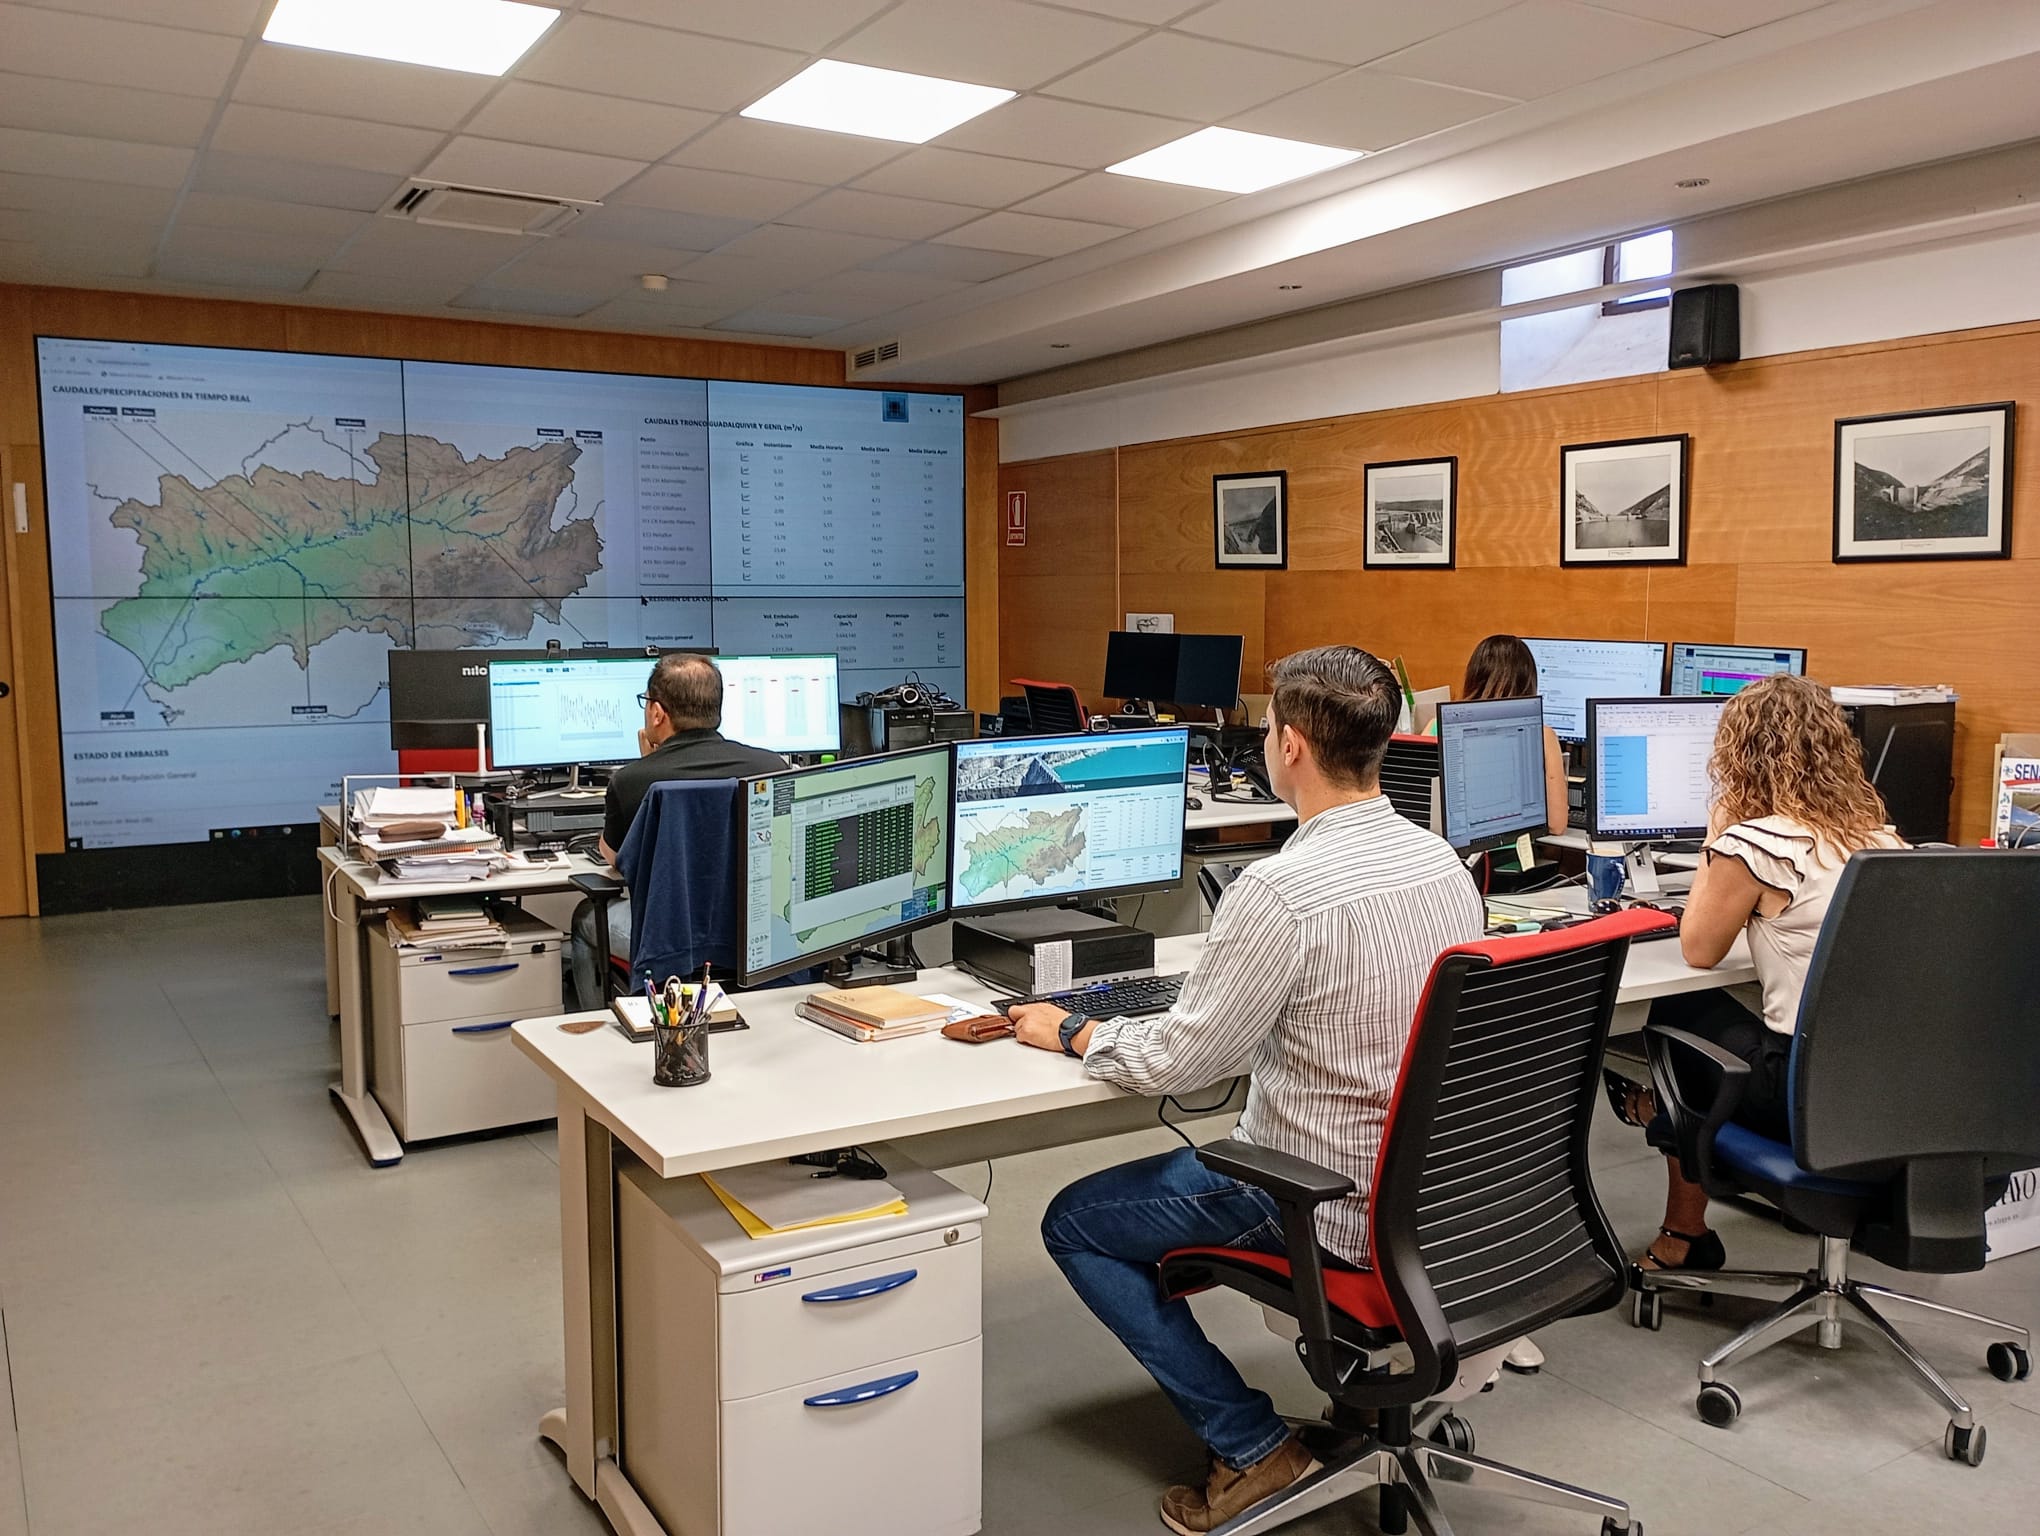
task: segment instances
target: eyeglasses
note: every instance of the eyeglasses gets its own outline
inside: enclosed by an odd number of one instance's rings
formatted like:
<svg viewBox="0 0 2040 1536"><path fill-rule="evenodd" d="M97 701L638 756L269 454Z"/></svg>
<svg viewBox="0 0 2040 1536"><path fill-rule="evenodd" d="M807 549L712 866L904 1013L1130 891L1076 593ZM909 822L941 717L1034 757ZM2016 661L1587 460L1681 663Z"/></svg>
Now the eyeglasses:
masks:
<svg viewBox="0 0 2040 1536"><path fill-rule="evenodd" d="M647 692L640 692L636 697L636 702L642 707L648 707L652 701L652 696Z"/></svg>

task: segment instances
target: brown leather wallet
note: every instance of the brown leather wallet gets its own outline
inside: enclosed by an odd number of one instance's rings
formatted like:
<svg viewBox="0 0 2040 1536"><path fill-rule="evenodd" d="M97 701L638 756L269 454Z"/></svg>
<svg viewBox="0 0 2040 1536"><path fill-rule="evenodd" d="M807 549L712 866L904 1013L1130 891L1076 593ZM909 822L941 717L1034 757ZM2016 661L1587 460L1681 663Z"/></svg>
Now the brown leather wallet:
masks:
<svg viewBox="0 0 2040 1536"><path fill-rule="evenodd" d="M950 1023L944 1026L941 1032L947 1038L967 1043L984 1043L1009 1037L1015 1032L1010 1020L998 1014L986 1014Z"/></svg>

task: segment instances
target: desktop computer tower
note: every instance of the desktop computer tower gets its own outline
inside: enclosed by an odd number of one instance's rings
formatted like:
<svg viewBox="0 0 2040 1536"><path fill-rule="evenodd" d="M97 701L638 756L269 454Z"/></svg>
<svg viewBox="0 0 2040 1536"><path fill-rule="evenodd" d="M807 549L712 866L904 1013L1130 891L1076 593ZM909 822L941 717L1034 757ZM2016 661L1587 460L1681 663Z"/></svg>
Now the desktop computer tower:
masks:
<svg viewBox="0 0 2040 1536"><path fill-rule="evenodd" d="M1863 750L1866 772L1884 800L1888 814L1899 835L1912 844L1948 841L1950 833L1950 800L1953 786L1954 702L1889 705L1843 705L1843 712Z"/></svg>
<svg viewBox="0 0 2040 1536"><path fill-rule="evenodd" d="M970 710L918 705L862 706L844 703L841 707L843 756L855 757L930 745L936 742L972 739L976 733L976 718Z"/></svg>

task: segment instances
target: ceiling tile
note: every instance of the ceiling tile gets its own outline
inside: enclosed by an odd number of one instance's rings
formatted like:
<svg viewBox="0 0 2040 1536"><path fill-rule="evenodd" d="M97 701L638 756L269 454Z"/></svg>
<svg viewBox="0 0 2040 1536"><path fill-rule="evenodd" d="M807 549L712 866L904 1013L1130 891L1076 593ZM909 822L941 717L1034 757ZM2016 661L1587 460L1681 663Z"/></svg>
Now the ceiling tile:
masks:
<svg viewBox="0 0 2040 1536"><path fill-rule="evenodd" d="M617 202L665 208L678 212L762 220L771 219L812 198L822 187L673 165L660 165L651 168L618 193Z"/></svg>
<svg viewBox="0 0 2040 1536"><path fill-rule="evenodd" d="M144 277L148 272L160 231L156 226L116 220L66 220L60 228L47 228L33 239L37 261L61 276Z"/></svg>
<svg viewBox="0 0 2040 1536"><path fill-rule="evenodd" d="M63 219L101 219L147 223L160 227L176 205L176 190L80 181L61 176L0 173L0 208L24 210L53 215Z"/></svg>
<svg viewBox="0 0 2040 1536"><path fill-rule="evenodd" d="M826 193L784 217L788 223L804 227L909 240L923 239L953 227L974 216L974 210L951 203L906 198L848 189L840 189Z"/></svg>
<svg viewBox="0 0 2040 1536"><path fill-rule="evenodd" d="M5 60L10 69L23 74L102 83L215 98L223 90L241 50L240 39L188 30L9 4L0 6L0 37L6 40Z"/></svg>
<svg viewBox="0 0 2040 1536"><path fill-rule="evenodd" d="M1354 149L1377 151L1492 114L1517 104L1511 99L1403 77L1373 69L1357 69L1258 108L1231 121L1229 127Z"/></svg>
<svg viewBox="0 0 2040 1536"><path fill-rule="evenodd" d="M0 170L27 175L59 175L85 180L174 189L183 182L194 156L191 149L0 127Z"/></svg>
<svg viewBox="0 0 2040 1536"><path fill-rule="evenodd" d="M1393 54L1381 63L1389 72L1496 94L1531 91L1544 96L1711 40L1704 34L1560 0L1527 0L1521 5Z"/></svg>
<svg viewBox="0 0 2040 1536"><path fill-rule="evenodd" d="M177 230L198 227L304 237L330 237L335 244L360 231L369 215L360 212L280 202L271 200L194 191L185 196L177 211Z"/></svg>
<svg viewBox="0 0 2040 1536"><path fill-rule="evenodd" d="M435 130L378 123L231 102L225 109L209 143L210 150L232 153L273 156L398 175L413 174L444 138Z"/></svg>
<svg viewBox="0 0 2040 1536"><path fill-rule="evenodd" d="M242 230L185 226L181 221L162 245L160 264L174 265L177 275L187 280L225 282L233 279L208 274L208 269L219 272L236 266L303 270L295 286L299 286L335 252L342 238L261 233Z"/></svg>
<svg viewBox="0 0 2040 1536"><path fill-rule="evenodd" d="M399 275L341 272L328 268L320 271L306 288L308 295L335 303L402 310L439 308L470 286L468 278L425 271Z"/></svg>
<svg viewBox="0 0 2040 1536"><path fill-rule="evenodd" d="M43 8L121 18L128 20L242 36L250 31L266 9L270 0L35 0Z"/></svg>
<svg viewBox="0 0 2040 1536"><path fill-rule="evenodd" d="M683 9L671 0L589 0L585 10L709 35L783 47L811 53L819 52L889 4L891 0L728 0L688 0Z"/></svg>
<svg viewBox="0 0 2040 1536"><path fill-rule="evenodd" d="M0 74L0 125L164 145L196 147L210 123L215 103L197 97L12 74Z"/></svg>
<svg viewBox="0 0 2040 1536"><path fill-rule="evenodd" d="M830 50L830 56L850 62L973 83L1027 90L1141 36L1137 26L1005 0L972 0L966 5L950 0L906 0Z"/></svg>
<svg viewBox="0 0 2040 1536"><path fill-rule="evenodd" d="M753 309L740 312L715 323L710 329L783 337L810 338L840 326L843 322L830 317L787 314L772 310Z"/></svg>
<svg viewBox="0 0 2040 1536"><path fill-rule="evenodd" d="M807 61L802 54L745 43L703 37L583 14L556 25L537 51L516 69L517 78L717 111L733 110L754 100L798 71Z"/></svg>
<svg viewBox="0 0 2040 1536"><path fill-rule="evenodd" d="M856 188L994 209L1043 191L1078 174L1073 168L925 146L855 180Z"/></svg>
<svg viewBox="0 0 2040 1536"><path fill-rule="evenodd" d="M449 307L460 309L476 309L507 313L540 314L567 317L582 316L612 296L607 291L561 292L476 285L449 301Z"/></svg>
<svg viewBox="0 0 2040 1536"><path fill-rule="evenodd" d="M150 274L160 281L187 286L216 288L238 294L253 290L293 293L302 291L319 270L312 264L273 264L230 259L215 261L166 254L156 258Z"/></svg>
<svg viewBox="0 0 2040 1536"><path fill-rule="evenodd" d="M950 245L921 243L868 263L868 270L923 275L966 283L983 282L1039 263L1043 258L1037 255L1007 251L979 250Z"/></svg>
<svg viewBox="0 0 2040 1536"><path fill-rule="evenodd" d="M1198 124L1037 96L1024 96L999 107L941 136L940 146L1096 170L1171 141L1193 131ZM1186 95L1175 102L1178 108L1192 103Z"/></svg>
<svg viewBox="0 0 2040 1536"><path fill-rule="evenodd" d="M1135 22L1158 25L1172 21L1197 8L1205 0L1056 0L1064 8L1097 13Z"/></svg>
<svg viewBox="0 0 2040 1536"><path fill-rule="evenodd" d="M550 239L541 241L497 277L502 285L547 289L632 284L645 274L670 274L680 272L697 254L662 246L619 241Z"/></svg>
<svg viewBox="0 0 2040 1536"><path fill-rule="evenodd" d="M773 301L774 306L795 314L829 318L838 325L866 319L893 311L902 306L876 296L818 292L812 289L803 289L778 295Z"/></svg>
<svg viewBox="0 0 2040 1536"><path fill-rule="evenodd" d="M1224 40L1358 65L1506 8L1517 0L1425 0L1419 5L1406 0L1221 0L1177 23L1181 30ZM1670 0L1690 6L1692 0Z"/></svg>
<svg viewBox="0 0 2040 1536"><path fill-rule="evenodd" d="M868 171L907 152L901 143L730 116L668 157L675 163L745 175L764 176L831 185Z"/></svg>
<svg viewBox="0 0 2040 1536"><path fill-rule="evenodd" d="M759 223L756 219L695 215L658 208L625 206L613 203L584 214L565 229L557 239L571 245L585 240L631 242L683 251L706 252L729 241Z"/></svg>
<svg viewBox="0 0 2040 1536"><path fill-rule="evenodd" d="M968 281L940 278L906 271L881 271L868 268L857 268L822 279L810 285L808 292L827 295L854 295L882 301L893 308L941 297L971 286Z"/></svg>
<svg viewBox="0 0 2040 1536"><path fill-rule="evenodd" d="M1014 212L1089 221L1124 227L1148 227L1226 200L1229 194L1100 172L1091 174L1016 205Z"/></svg>
<svg viewBox="0 0 2040 1536"><path fill-rule="evenodd" d="M712 113L513 80L505 83L464 126L466 132L484 137L646 161L659 160L717 120Z"/></svg>
<svg viewBox="0 0 2040 1536"><path fill-rule="evenodd" d="M726 307L689 308L673 304L655 304L639 302L640 298L666 299L671 295L634 295L613 299L581 316L585 324L602 328L641 332L698 331L730 311Z"/></svg>
<svg viewBox="0 0 2040 1536"><path fill-rule="evenodd" d="M1097 244L1125 233L1125 229L1109 225L1006 211L992 214L940 236L937 242L1005 252L1026 252L1046 257L1056 256Z"/></svg>
<svg viewBox="0 0 2040 1536"><path fill-rule="evenodd" d="M533 238L417 225L379 217L326 264L328 270L390 276L464 277L463 287L481 280L533 245Z"/></svg>
<svg viewBox="0 0 2040 1536"><path fill-rule="evenodd" d="M645 168L644 162L469 136L455 137L420 173L430 178L498 190L530 193L534 195L597 201Z"/></svg>
<svg viewBox="0 0 2040 1536"><path fill-rule="evenodd" d="M775 283L783 287L808 284L819 278L899 250L900 241L781 225L764 225L684 267L681 275L695 281Z"/></svg>
<svg viewBox="0 0 2040 1536"><path fill-rule="evenodd" d="M468 73L262 42L255 47L234 84L233 99L253 104L444 130L453 128L497 85L495 79Z"/></svg>
<svg viewBox="0 0 2040 1536"><path fill-rule="evenodd" d="M194 185L195 189L228 194L374 212L390 200L403 184L403 177L265 156L230 154L211 150L202 156Z"/></svg>
<svg viewBox="0 0 2040 1536"><path fill-rule="evenodd" d="M1337 67L1170 33L1157 33L1052 83L1051 94L1116 107L1162 113L1194 108L1203 122L1217 121L1336 73Z"/></svg>
<svg viewBox="0 0 2040 1536"><path fill-rule="evenodd" d="M1816 8L1828 0L1698 0L1600 0L1595 1L1601 8L1702 31L1715 36L1726 36Z"/></svg>

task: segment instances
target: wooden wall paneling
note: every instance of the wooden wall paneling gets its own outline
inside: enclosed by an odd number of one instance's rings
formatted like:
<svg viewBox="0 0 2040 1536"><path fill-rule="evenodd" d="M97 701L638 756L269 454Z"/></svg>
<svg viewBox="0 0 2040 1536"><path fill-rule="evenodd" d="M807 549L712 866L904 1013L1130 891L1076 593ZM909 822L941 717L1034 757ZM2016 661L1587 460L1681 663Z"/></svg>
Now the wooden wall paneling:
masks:
<svg viewBox="0 0 2040 1536"><path fill-rule="evenodd" d="M1463 455L1466 445L1466 413L1458 406L1400 413L1376 413L1313 426L1295 434L1296 465L1290 467L1290 570L1362 570L1365 556L1365 465L1370 462Z"/></svg>
<svg viewBox="0 0 2040 1536"><path fill-rule="evenodd" d="M1000 467L998 505L1003 510L1005 493L1018 490L1027 493L1028 541L1022 546L998 546L999 661L995 681L1002 694L1013 676L1070 682L1094 709L1102 702L1104 636L1119 624L1118 455L1109 450Z"/></svg>
<svg viewBox="0 0 2040 1536"><path fill-rule="evenodd" d="M999 494L998 429L997 419L971 414L996 404L995 390L967 391L965 409L965 552L967 677L965 701L973 710L996 713L1000 691L999 558L1003 524Z"/></svg>
<svg viewBox="0 0 2040 1536"><path fill-rule="evenodd" d="M8 695L0 700L0 918L36 913L36 887L34 878L33 791L25 748L23 693L18 686L18 663L25 626L14 574L25 539L15 533L11 486L16 483L15 462L24 449L0 444L0 681L9 685Z"/></svg>
<svg viewBox="0 0 2040 1536"><path fill-rule="evenodd" d="M1646 570L1646 613L1640 638L1675 643L1681 641L1741 639L1738 629L1738 569L1731 565L1690 565L1683 567L1656 567Z"/></svg>
<svg viewBox="0 0 2040 1536"><path fill-rule="evenodd" d="M13 668L18 742L29 775L25 822L36 854L62 852L65 826L52 596L40 442L18 441L9 445L5 511L13 598L20 614ZM25 536L12 533L12 482L25 484L30 529Z"/></svg>
<svg viewBox="0 0 2040 1536"><path fill-rule="evenodd" d="M1122 626L1126 612L1166 612L1174 615L1178 632L1242 635L1242 692L1266 692L1260 685L1269 656L1265 643L1267 593L1272 574L1253 571L1221 571L1214 569L1199 573L1122 572L1119 584L1120 611L1112 627Z"/></svg>

